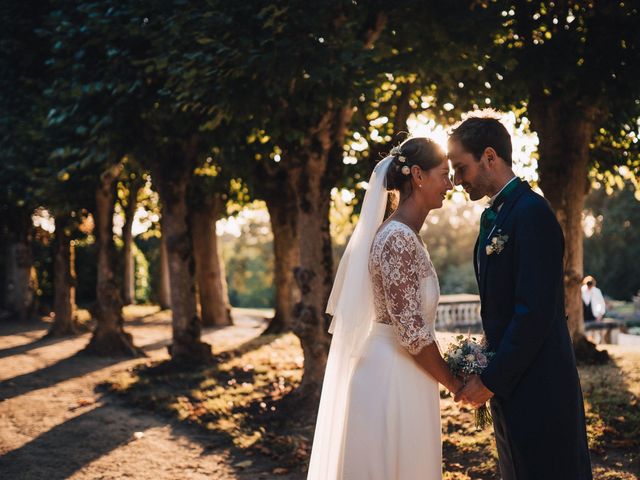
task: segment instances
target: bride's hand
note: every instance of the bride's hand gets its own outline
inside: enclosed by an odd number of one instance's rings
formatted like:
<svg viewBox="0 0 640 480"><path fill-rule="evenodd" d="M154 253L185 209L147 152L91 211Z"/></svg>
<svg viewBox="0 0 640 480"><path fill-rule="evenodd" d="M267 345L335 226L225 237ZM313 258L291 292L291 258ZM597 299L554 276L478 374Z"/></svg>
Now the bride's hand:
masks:
<svg viewBox="0 0 640 480"><path fill-rule="evenodd" d="M462 389L464 387L464 383L459 377L455 376L454 376L452 381L450 385L447 386L448 389L451 394L451 395L455 397Z"/></svg>
<svg viewBox="0 0 640 480"><path fill-rule="evenodd" d="M456 395L454 401L470 405L475 408L478 408L485 404L494 394L484 385L478 375L471 375L467 380L463 390Z"/></svg>

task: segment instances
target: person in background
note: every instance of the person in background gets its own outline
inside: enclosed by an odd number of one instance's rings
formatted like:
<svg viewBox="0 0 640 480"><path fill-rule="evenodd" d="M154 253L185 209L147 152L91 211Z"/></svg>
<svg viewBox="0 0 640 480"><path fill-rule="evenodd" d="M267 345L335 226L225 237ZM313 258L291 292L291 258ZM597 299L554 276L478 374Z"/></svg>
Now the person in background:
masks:
<svg viewBox="0 0 640 480"><path fill-rule="evenodd" d="M604 316L606 308L605 302L601 290L596 287L596 281L594 277L590 276L586 276L583 280L581 289L584 312L584 322L595 321L601 321Z"/></svg>

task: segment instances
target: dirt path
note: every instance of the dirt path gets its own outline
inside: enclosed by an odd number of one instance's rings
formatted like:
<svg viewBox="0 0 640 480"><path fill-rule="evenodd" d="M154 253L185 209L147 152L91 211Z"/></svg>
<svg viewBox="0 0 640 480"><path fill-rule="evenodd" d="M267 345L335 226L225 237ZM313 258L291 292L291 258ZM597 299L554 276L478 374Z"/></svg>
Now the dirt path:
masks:
<svg viewBox="0 0 640 480"><path fill-rule="evenodd" d="M88 343L88 334L72 338L40 340L48 326L44 321L20 325L2 324L0 330L0 479L116 479L125 478L162 480L167 479L243 479L270 478L274 466L261 459L243 456L222 445L214 434L205 433L125 405L113 395L102 393L95 387L116 372L153 359L168 358L166 347L171 335L169 312L158 312L156 307L131 307L126 310L127 317L126 330L133 334L135 343L144 349L150 359L124 360L99 358L76 354ZM240 310L234 327L206 330L203 338L213 344L239 344L258 333L264 324ZM279 474L277 478L295 478Z"/></svg>
<svg viewBox="0 0 640 480"><path fill-rule="evenodd" d="M78 354L90 339L88 334L70 338L40 340L49 326L44 321L25 324L0 323L0 480L119 479L180 480L184 479L249 480L270 478L292 480L304 477L299 474L280 474L274 464L264 457L240 452L229 447L227 437L166 418L126 404L116 396L96 387L113 375L141 363L168 358L166 348L171 336L170 315L153 307L126 308L126 330L133 334L136 345L143 348L149 358L129 360L100 358ZM638 351L630 347L607 346L617 361L606 368L581 368L583 389L596 400L600 398L597 413L604 429L609 428L602 419L619 418L620 413L601 398L603 389L607 389L621 402L627 402L630 394L640 396L637 367ZM490 459L493 452L487 435L459 433L461 413L449 398L442 401L445 453L449 458L450 478L469 478L453 475L469 469L469 459ZM610 444L607 436L596 431L601 452L593 456L595 478L636 478L637 461L629 449ZM259 333L264 326L257 312L237 309L234 313L236 326L205 330L203 338L214 346L214 353L239 346ZM447 346L455 334L438 334L440 345ZM617 440L627 438L616 434Z"/></svg>

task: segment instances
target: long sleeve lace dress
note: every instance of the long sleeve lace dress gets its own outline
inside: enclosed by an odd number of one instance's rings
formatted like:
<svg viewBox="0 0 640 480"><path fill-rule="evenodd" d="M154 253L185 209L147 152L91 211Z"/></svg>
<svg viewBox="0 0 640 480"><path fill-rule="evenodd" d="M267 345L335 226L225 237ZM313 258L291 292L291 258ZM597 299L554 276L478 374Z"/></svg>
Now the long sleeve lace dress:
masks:
<svg viewBox="0 0 640 480"><path fill-rule="evenodd" d="M343 451L341 478L353 480L439 480L442 473L441 432L438 383L419 366L412 356L436 340L434 327L439 294L438 279L426 247L412 229L403 223L392 220L384 224L377 233L370 251L369 267L374 291L376 319L352 378Z"/></svg>

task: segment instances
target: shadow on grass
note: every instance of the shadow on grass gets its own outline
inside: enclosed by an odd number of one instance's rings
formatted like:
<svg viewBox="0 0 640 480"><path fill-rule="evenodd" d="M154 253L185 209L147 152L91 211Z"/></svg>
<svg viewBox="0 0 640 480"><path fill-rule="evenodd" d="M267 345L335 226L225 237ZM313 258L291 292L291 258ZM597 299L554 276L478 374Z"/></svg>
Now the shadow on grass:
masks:
<svg viewBox="0 0 640 480"><path fill-rule="evenodd" d="M124 323L125 327L145 327L164 326L171 327L172 314L171 310L161 310L159 306L155 305L129 305L124 307L122 311L124 319Z"/></svg>
<svg viewBox="0 0 640 480"><path fill-rule="evenodd" d="M640 408L638 408L638 398L632 391L631 385L637 385L640 380L639 353L635 358L621 357L614 354L607 364L599 366L583 366L579 368L585 401L589 446L595 478L636 479L640 474Z"/></svg>
<svg viewBox="0 0 640 480"><path fill-rule="evenodd" d="M229 350L225 350L218 355L218 358L222 360L227 360L235 357L239 357L270 344L283 335L278 334L274 334L272 335L260 335L250 339L238 346Z"/></svg>
<svg viewBox="0 0 640 480"><path fill-rule="evenodd" d="M166 348L171 345L173 339L169 338L164 338L155 342L139 346L139 347L143 352L148 353L155 350L162 348Z"/></svg>
<svg viewBox="0 0 640 480"><path fill-rule="evenodd" d="M260 348L273 342L277 335L271 335L269 336L252 338L239 346L230 350L223 351L216 355L216 359L219 361L224 361L237 356L243 355L253 350ZM172 338L164 338L152 343L140 346L143 351L147 353L162 348L168 348L172 343ZM182 367L174 364L170 361L166 361L166 367L162 368L172 369L178 371L182 368L190 368L187 366ZM207 329L216 330L230 327L207 327Z"/></svg>
<svg viewBox="0 0 640 480"><path fill-rule="evenodd" d="M442 439L443 459L443 480L468 480L472 479L495 480L500 478L497 465L497 457L493 435L493 428L490 426L481 431L476 431L474 412L471 408L460 406L454 403L452 398L441 390Z"/></svg>
<svg viewBox="0 0 640 480"><path fill-rule="evenodd" d="M66 479L90 463L133 439L134 426L113 428L109 428L108 424L112 422L108 409L103 406L91 410L54 427L22 446L0 457L0 470L6 479L28 479L45 478L49 480ZM73 445L73 454L69 455L70 445Z"/></svg>
<svg viewBox="0 0 640 480"><path fill-rule="evenodd" d="M34 371L3 380L0 384L0 399L11 399L39 389L47 388L64 381L83 376L94 371L131 359L131 357L105 356L97 356L85 351L82 346L77 352L67 358L63 358L47 366ZM36 348L51 347L56 348L55 345L66 340L76 340L78 335L51 337L46 336L47 328L51 325L46 322L40 321L17 325L0 325L0 333L8 335L17 331L30 332L42 331L45 335L28 343L10 347L0 350L0 359L8 358L4 361L11 361L9 357L22 354L27 354ZM164 338L152 343L140 346L141 350L147 352L171 345L171 338Z"/></svg>
<svg viewBox="0 0 640 480"><path fill-rule="evenodd" d="M171 313L169 312L167 316L162 316L158 313L147 315L140 317L135 317L130 319L126 319L124 325L126 327L155 327L153 326L167 327L170 331L171 327Z"/></svg>
<svg viewBox="0 0 640 480"><path fill-rule="evenodd" d="M302 366L298 363L299 351L292 347L292 336L272 336L256 337L235 348L220 353L212 365L201 367L177 365L170 361L151 363L141 365L113 377L98 389L119 393L131 404L163 414L174 420L182 421L207 432L206 443L213 441L215 445L229 448L234 458L240 460L253 455L254 471L263 473L278 469L301 478L300 466L306 465L309 449L309 426L297 424L291 421L294 412L285 409L285 398L299 383Z"/></svg>
<svg viewBox="0 0 640 480"><path fill-rule="evenodd" d="M5 380L0 383L0 399L5 400L23 395L36 390L50 387L56 384L76 377L80 377L92 372L123 361L129 360L129 358L97 357L89 355L80 351L69 357L60 360L46 367L21 375Z"/></svg>
<svg viewBox="0 0 640 480"><path fill-rule="evenodd" d="M5 320L0 323L0 336L5 336L25 334L25 333L39 331L46 333L51 324L41 319L31 319L24 321L19 321L10 317L9 319Z"/></svg>
<svg viewBox="0 0 640 480"><path fill-rule="evenodd" d="M28 343L10 347L0 350L0 359L15 355L19 355L27 353L32 350L38 348L53 345L62 341L72 339L76 337L76 335L63 336L59 337L48 337L45 335L34 340Z"/></svg>
<svg viewBox="0 0 640 480"><path fill-rule="evenodd" d="M316 414L301 416L293 400L302 372L302 353L298 342L293 335L277 336L257 336L237 347L220 353L216 364L205 367L183 369L168 362L145 365L124 373L122 378L112 378L108 384L109 389L122 395L130 402L149 410L163 413L173 420L190 424L204 432L202 444L228 445L235 459L258 452L254 459L257 471L266 472L274 464L287 469L292 475L303 476L310 452ZM633 479L637 470L640 417L637 411L637 399L629 387L640 382L640 367L625 356L622 363L616 361L604 366L580 367L588 413L589 433L596 479ZM472 410L456 406L448 396L442 402L444 480L499 479L492 428L476 433Z"/></svg>
<svg viewBox="0 0 640 480"><path fill-rule="evenodd" d="M168 362L150 364L133 369L120 378L112 378L106 386L124 396L128 402L146 409L162 413L174 420L184 421L208 432L215 441L229 447L235 457L256 453L268 463L274 464L301 478L308 463L315 424L317 404L303 408L296 396L296 390L302 374L301 352L299 344L293 335L256 337L235 348L218 355L218 363L204 368L185 369ZM497 479L495 456L489 430L476 436L473 416L470 410L461 414L452 405L447 426L457 435L450 435L444 442L445 469L452 473L446 479L465 479L474 478Z"/></svg>
<svg viewBox="0 0 640 480"><path fill-rule="evenodd" d="M640 382L640 367L636 366L638 362L632 358L614 356L612 361L604 365L579 366L587 413L587 427L594 479L599 480L634 480L639 477L640 415L637 398L630 387ZM459 409L447 398L442 401L444 480L499 479L496 454L492 428L477 433L473 429L471 412L463 407Z"/></svg>
<svg viewBox="0 0 640 480"><path fill-rule="evenodd" d="M136 327L167 327L168 331L172 330L171 329L171 318L164 318L150 319L144 320L140 318L130 319L125 320L124 325L125 328Z"/></svg>

